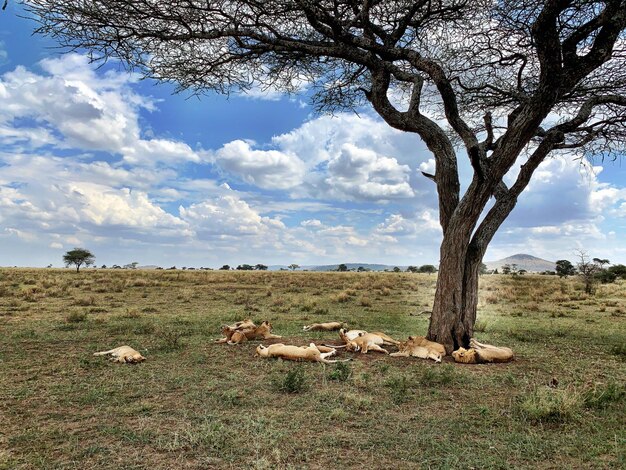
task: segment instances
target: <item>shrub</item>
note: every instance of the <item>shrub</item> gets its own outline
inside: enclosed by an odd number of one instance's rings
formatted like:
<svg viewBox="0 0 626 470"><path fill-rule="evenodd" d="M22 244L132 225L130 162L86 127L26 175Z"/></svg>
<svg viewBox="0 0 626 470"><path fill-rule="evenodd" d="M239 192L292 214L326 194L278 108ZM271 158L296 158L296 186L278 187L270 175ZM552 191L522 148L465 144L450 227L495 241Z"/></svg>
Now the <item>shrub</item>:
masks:
<svg viewBox="0 0 626 470"><path fill-rule="evenodd" d="M575 392L570 389L554 389L546 387L541 387L530 392L518 398L516 409L518 416L533 423L554 423L561 424L572 420L580 410L583 401L580 393Z"/></svg>
<svg viewBox="0 0 626 470"><path fill-rule="evenodd" d="M159 329L157 332L162 341L162 350L167 351L175 351L179 350L183 348L183 344L181 340L185 335L183 332L177 329L167 329Z"/></svg>
<svg viewBox="0 0 626 470"><path fill-rule="evenodd" d="M306 390L306 375L304 369L301 367L297 366L288 371L283 377L275 377L272 381L274 388L285 393L299 393Z"/></svg>
<svg viewBox="0 0 626 470"><path fill-rule="evenodd" d="M75 311L76 312L72 312L66 317L66 321L69 323L77 323L85 321L87 317L87 315L85 312L81 312Z"/></svg>
<svg viewBox="0 0 626 470"><path fill-rule="evenodd" d="M384 385L390 389L390 396L393 402L398 405L403 403L407 401L408 399L410 389L408 381L405 376L389 378Z"/></svg>
<svg viewBox="0 0 626 470"><path fill-rule="evenodd" d="M612 355L621 356L625 358L626 358L626 343L622 343L613 346L610 351Z"/></svg>
<svg viewBox="0 0 626 470"><path fill-rule="evenodd" d="M484 320L477 320L474 325L474 332L485 332L487 328L487 322Z"/></svg>
<svg viewBox="0 0 626 470"><path fill-rule="evenodd" d="M333 380L342 382L346 382L351 377L352 373L351 368L349 364L344 362L340 362L335 365L334 369L329 372L328 376L327 376L329 380Z"/></svg>
<svg viewBox="0 0 626 470"><path fill-rule="evenodd" d="M601 283L604 284L613 283L615 282L617 278L617 274L608 270L603 270L595 274L595 278Z"/></svg>
<svg viewBox="0 0 626 470"><path fill-rule="evenodd" d="M593 389L587 390L583 395L583 399L585 407L600 409L605 408L612 403L621 401L626 398L626 386L612 381L607 384L596 384Z"/></svg>

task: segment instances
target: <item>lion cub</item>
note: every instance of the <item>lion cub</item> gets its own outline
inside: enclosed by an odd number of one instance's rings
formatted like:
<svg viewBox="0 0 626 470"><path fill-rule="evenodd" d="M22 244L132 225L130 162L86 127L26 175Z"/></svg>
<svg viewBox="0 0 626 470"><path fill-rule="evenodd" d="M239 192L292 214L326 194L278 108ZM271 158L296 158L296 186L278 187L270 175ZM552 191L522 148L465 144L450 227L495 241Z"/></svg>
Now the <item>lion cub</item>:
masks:
<svg viewBox="0 0 626 470"><path fill-rule="evenodd" d="M123 363L137 363L146 360L140 353L129 346L124 345L107 351L97 352L93 354L94 356L107 355L111 355L110 361L114 362Z"/></svg>
<svg viewBox="0 0 626 470"><path fill-rule="evenodd" d="M399 351L395 353L390 354L390 357L416 357L424 359L431 359L437 362L441 362L442 358L446 354L444 345L428 340L424 337L420 336L415 337L409 336L407 341L402 342L398 345Z"/></svg>
<svg viewBox="0 0 626 470"><path fill-rule="evenodd" d="M514 353L510 348L504 347L499 347L480 343L473 338L470 341L470 349L460 348L453 352L452 355L455 361L461 363L473 364L488 363L500 363L512 361L514 358Z"/></svg>

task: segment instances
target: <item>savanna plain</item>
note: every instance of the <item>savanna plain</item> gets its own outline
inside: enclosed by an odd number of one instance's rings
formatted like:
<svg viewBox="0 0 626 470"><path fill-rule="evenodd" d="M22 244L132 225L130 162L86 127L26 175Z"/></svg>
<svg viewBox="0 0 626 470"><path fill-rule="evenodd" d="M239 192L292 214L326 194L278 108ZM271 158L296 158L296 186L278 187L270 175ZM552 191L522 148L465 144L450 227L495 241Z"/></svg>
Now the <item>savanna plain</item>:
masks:
<svg viewBox="0 0 626 470"><path fill-rule="evenodd" d="M426 334L436 275L401 273L349 273L101 270L1 269L0 280L0 469L57 469L316 468L479 468L624 468L626 464L626 281L599 286L594 296L585 294L578 279L533 275L487 275L482 277L476 336L480 341L513 348L517 359L510 364L462 365L447 357L442 364L414 358L391 358L380 353L356 354L341 352L339 358L354 358L351 362L329 365L254 358L257 341L232 346L214 343L222 324L247 318L271 321L282 342L301 345L339 340L336 332L302 332L302 326L311 322L344 321L354 328L385 332L398 339ZM127 344L140 351L148 360L138 365L116 365L91 353Z"/></svg>

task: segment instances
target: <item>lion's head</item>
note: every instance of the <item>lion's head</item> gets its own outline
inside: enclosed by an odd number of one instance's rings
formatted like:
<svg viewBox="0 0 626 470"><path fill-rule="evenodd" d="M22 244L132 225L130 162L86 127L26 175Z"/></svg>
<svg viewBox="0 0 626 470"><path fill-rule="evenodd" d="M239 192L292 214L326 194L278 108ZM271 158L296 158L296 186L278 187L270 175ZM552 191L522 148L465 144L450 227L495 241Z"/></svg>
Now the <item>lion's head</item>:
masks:
<svg viewBox="0 0 626 470"><path fill-rule="evenodd" d="M473 364L477 363L477 354L475 349L471 348L468 350L462 347L453 352L452 355L455 361L460 363Z"/></svg>

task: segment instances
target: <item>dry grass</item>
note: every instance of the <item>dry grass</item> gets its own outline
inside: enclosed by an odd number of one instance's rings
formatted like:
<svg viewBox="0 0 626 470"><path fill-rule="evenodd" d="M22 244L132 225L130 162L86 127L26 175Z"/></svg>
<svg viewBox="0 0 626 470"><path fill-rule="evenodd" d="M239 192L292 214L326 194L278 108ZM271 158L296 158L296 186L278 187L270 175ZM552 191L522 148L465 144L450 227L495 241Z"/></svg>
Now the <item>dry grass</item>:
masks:
<svg viewBox="0 0 626 470"><path fill-rule="evenodd" d="M426 333L428 315L412 315L430 308L436 276L387 273L224 272L189 271L37 270L3 269L0 278L0 468L151 468L314 468L370 466L378 468L618 468L626 465L625 440L626 283L599 286L595 297L584 295L576 281L540 276L485 276L481 281L478 338L514 348L518 358L514 363L488 366L461 366L446 360L444 364L370 354L345 365L297 364L253 358L255 342L232 347L214 344L221 324L249 317L256 321L270 320L287 343L337 340L336 333L302 332L303 323L342 320L354 328L382 330L397 338ZM90 353L129 343L149 359L138 366L114 365Z"/></svg>

